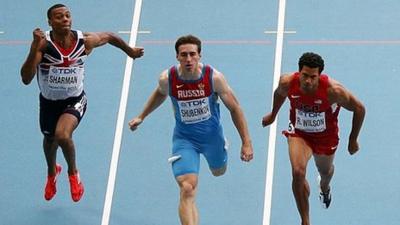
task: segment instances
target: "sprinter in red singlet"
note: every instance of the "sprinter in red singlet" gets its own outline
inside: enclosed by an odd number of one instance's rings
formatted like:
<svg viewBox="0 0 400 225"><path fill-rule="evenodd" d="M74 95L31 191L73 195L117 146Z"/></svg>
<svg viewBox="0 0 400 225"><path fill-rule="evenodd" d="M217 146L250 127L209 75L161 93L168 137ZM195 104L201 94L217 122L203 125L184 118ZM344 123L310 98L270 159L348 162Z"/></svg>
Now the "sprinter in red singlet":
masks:
<svg viewBox="0 0 400 225"><path fill-rule="evenodd" d="M315 161L316 166L319 172L320 200L324 208L328 208L331 201L331 197L330 182L334 172L333 160L339 142L338 127L338 115L341 107L353 112L352 126L348 142L348 150L350 154L356 153L359 149L358 138L365 114L365 109L362 103L351 93L347 90L338 82L321 73L324 68L324 60L317 54L309 52L303 54L299 60L299 72L289 75L283 75L280 79L279 85L274 92L273 105L272 111L263 117L262 124L264 127L273 123L279 110L287 97L290 102L290 117L289 128L282 133L287 137L289 148L289 153L292 170L292 189L303 225L310 225L309 212L309 204L308 199L310 192L309 184L306 179L306 170L309 159L313 156Z"/></svg>

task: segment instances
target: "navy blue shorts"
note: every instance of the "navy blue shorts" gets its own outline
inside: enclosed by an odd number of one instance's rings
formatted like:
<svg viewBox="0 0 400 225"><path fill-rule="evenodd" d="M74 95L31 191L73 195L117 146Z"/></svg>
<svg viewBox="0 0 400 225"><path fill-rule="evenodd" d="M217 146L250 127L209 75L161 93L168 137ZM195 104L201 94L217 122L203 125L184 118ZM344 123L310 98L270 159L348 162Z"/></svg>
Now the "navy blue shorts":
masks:
<svg viewBox="0 0 400 225"><path fill-rule="evenodd" d="M42 133L46 136L50 136L50 137L54 136L54 135L58 120L62 114L67 113L74 115L78 120L78 124L83 117L86 111L87 104L87 100L86 96L84 92L79 96L75 97L71 97L64 100L49 100L45 98L40 94L40 111L39 115L40 127Z"/></svg>

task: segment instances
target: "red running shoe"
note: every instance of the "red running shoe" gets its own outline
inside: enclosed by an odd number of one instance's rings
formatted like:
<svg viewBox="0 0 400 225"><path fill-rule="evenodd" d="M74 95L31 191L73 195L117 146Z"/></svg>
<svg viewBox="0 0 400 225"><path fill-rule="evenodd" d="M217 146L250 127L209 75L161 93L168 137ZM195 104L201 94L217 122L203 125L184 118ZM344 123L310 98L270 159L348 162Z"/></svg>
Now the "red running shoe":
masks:
<svg viewBox="0 0 400 225"><path fill-rule="evenodd" d="M72 200L75 202L78 202L81 198L84 192L84 188L83 184L80 179L79 172L74 173L76 174L70 175L69 176L70 188Z"/></svg>
<svg viewBox="0 0 400 225"><path fill-rule="evenodd" d="M44 198L48 201L50 201L55 195L57 190L56 187L57 177L60 173L62 169L61 165L57 164L56 165L56 174L53 176L47 176L47 180L45 188Z"/></svg>

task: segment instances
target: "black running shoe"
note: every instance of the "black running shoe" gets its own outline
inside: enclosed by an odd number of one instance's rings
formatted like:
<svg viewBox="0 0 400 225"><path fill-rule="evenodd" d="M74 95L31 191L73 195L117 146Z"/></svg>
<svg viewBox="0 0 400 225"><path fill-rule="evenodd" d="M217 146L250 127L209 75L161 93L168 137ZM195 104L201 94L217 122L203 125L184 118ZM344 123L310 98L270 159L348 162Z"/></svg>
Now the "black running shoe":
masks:
<svg viewBox="0 0 400 225"><path fill-rule="evenodd" d="M327 192L323 192L320 187L320 181L321 179L319 175L318 178L318 182L319 190L320 192L319 197L322 207L326 209L329 208L331 202L331 198L333 197L331 197L330 188Z"/></svg>
<svg viewBox="0 0 400 225"><path fill-rule="evenodd" d="M324 192L321 191L319 195L319 198L323 208L325 208L325 209L329 208L331 201L331 194L329 189L328 191L324 193Z"/></svg>

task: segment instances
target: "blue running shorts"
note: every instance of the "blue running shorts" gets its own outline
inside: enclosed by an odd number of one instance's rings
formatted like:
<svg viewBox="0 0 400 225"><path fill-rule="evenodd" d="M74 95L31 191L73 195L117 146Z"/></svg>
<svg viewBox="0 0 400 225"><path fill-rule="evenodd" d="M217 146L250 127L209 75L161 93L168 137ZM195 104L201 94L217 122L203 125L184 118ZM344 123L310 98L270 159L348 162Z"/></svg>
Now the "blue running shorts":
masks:
<svg viewBox="0 0 400 225"><path fill-rule="evenodd" d="M195 139L191 137L185 137L181 135L175 133L173 137L173 147L172 152L173 156L180 156L180 158L172 162L172 168L174 176L177 177L183 175L192 173L197 174L199 173L200 163L200 153L204 156L207 162L210 169L218 169L223 167L226 165L227 161L226 141L221 132L216 135L211 135L207 138L200 141Z"/></svg>

